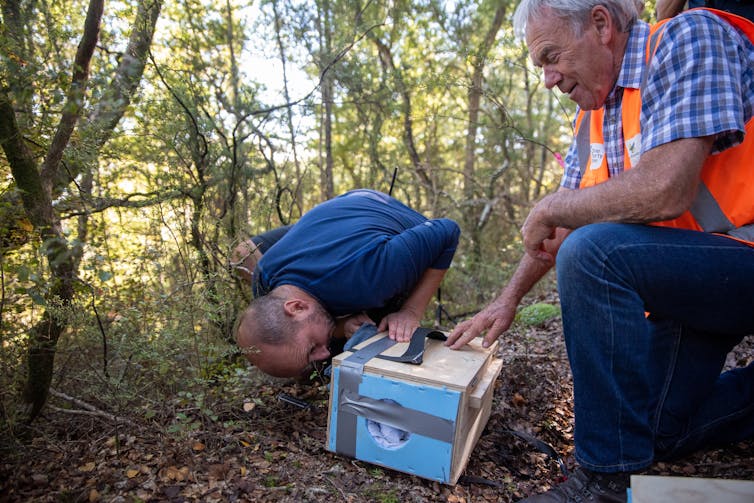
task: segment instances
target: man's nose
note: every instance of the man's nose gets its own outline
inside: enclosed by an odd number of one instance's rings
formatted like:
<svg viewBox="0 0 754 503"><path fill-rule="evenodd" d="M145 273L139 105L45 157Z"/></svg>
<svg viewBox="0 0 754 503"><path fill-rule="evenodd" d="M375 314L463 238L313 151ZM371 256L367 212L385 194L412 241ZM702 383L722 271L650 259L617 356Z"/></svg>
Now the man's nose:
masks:
<svg viewBox="0 0 754 503"><path fill-rule="evenodd" d="M326 345L317 345L311 353L311 357L312 361L319 361L327 359L330 355L330 351L328 349Z"/></svg>
<svg viewBox="0 0 754 503"><path fill-rule="evenodd" d="M544 76L544 81L545 85L548 89L552 89L562 78L562 74L561 74L550 66L543 66Z"/></svg>

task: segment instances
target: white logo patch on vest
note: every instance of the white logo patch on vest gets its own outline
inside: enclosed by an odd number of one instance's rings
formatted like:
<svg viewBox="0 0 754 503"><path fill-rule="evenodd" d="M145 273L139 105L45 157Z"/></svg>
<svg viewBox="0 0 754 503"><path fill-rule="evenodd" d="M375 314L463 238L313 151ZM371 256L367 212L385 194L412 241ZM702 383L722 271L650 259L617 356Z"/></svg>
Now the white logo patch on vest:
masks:
<svg viewBox="0 0 754 503"><path fill-rule="evenodd" d="M590 146L590 154L591 158L590 165L590 169L593 170L599 169L603 161L605 154L605 149L604 144L598 143L591 143Z"/></svg>
<svg viewBox="0 0 754 503"><path fill-rule="evenodd" d="M641 133L639 133L633 137L626 140L625 144L629 159L632 167L637 165L641 156L640 147L641 149Z"/></svg>

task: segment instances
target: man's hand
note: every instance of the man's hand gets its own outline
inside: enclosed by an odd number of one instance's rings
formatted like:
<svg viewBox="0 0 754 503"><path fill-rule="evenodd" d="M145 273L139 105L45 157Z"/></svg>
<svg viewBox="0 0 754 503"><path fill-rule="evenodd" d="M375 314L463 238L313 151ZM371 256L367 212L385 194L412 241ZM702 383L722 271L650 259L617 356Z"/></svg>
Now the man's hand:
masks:
<svg viewBox="0 0 754 503"><path fill-rule="evenodd" d="M499 297L472 318L464 321L457 325L449 336L445 344L452 349L459 349L476 337L481 335L483 331L488 330L483 342L483 347L488 347L504 332L509 328L513 321L515 316L516 303L512 302L507 302Z"/></svg>
<svg viewBox="0 0 754 503"><path fill-rule="evenodd" d="M363 313L360 313L339 319L338 321L341 326L342 333L345 339L350 339L357 330L365 323L369 323L373 324L375 322L370 317Z"/></svg>
<svg viewBox="0 0 754 503"><path fill-rule="evenodd" d="M381 321L378 328L380 332L388 329L389 332L388 337L398 342L406 342L410 340L414 332L420 325L420 315L418 315L410 309L406 309L404 304L404 308L399 311L386 315Z"/></svg>
<svg viewBox="0 0 754 503"><path fill-rule="evenodd" d="M525 252L534 259L553 265L555 261L554 255L546 250L544 244L546 240L555 238L556 234L556 227L547 223L545 219L545 213L550 201L550 198L557 197L557 193L548 196L543 199L532 208L523 225L521 231Z"/></svg>

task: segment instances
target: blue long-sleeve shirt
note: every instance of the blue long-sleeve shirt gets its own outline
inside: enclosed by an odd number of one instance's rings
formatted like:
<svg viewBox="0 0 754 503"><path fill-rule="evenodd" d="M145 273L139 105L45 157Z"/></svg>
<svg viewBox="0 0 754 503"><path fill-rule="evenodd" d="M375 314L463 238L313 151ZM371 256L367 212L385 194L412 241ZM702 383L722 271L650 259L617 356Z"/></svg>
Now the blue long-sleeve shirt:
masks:
<svg viewBox="0 0 754 503"><path fill-rule="evenodd" d="M373 190L360 189L349 192L319 205L308 212L275 244L263 256L256 267L252 284L255 295L264 295L279 286L287 284L301 288L319 300L332 315L338 316L385 307L395 298L408 295L427 269L448 269L457 246L460 231L458 225L451 219L429 219L390 196Z"/></svg>

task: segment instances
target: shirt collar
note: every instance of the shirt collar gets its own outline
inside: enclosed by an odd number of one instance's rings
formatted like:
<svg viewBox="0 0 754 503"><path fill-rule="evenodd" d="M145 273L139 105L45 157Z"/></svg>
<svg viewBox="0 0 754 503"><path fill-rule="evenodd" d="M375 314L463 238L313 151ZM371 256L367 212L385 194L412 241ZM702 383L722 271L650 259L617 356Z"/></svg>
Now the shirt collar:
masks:
<svg viewBox="0 0 754 503"><path fill-rule="evenodd" d="M644 64L646 44L649 33L649 25L645 22L637 20L634 24L631 30L624 55L620 71L614 91L618 88L630 88L639 89L642 81L642 74L645 64Z"/></svg>

